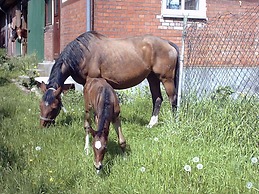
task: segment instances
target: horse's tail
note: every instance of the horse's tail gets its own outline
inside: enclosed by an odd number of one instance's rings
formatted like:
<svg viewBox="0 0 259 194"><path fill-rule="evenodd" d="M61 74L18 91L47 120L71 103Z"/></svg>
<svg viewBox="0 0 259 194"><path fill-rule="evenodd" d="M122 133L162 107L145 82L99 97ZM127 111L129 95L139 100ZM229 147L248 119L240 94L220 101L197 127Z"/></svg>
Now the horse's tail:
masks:
<svg viewBox="0 0 259 194"><path fill-rule="evenodd" d="M176 98L175 105L177 108L177 102L178 98L177 100L178 94L179 80L179 76L180 60L180 54L178 46L172 42L168 41L170 45L176 49L177 53L177 58L175 70L174 83L176 91Z"/></svg>
<svg viewBox="0 0 259 194"><path fill-rule="evenodd" d="M97 133L99 136L102 133L106 124L106 127L110 127L109 126L110 119L112 115L111 109L112 111L112 105L110 101L110 95L111 95L108 89L106 88L102 88L102 90L101 95L103 96L103 100L102 98L101 103L102 103L99 108L102 108L101 113L101 114L97 116L99 116L98 120Z"/></svg>

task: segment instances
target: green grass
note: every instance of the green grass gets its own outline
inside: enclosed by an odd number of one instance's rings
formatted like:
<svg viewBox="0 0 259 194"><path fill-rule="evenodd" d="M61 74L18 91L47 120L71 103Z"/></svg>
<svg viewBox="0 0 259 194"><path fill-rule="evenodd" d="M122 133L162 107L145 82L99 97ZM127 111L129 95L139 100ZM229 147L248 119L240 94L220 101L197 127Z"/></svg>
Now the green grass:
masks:
<svg viewBox="0 0 259 194"><path fill-rule="evenodd" d="M198 102L183 103L176 122L175 116L171 112L169 104L166 99L161 109L159 124L151 129L146 128L150 118L151 110L151 100L147 95L143 96L135 95L133 101L121 104L121 112L123 132L128 144L126 157L123 156L117 144L116 134L111 126L107 153L104 160L104 168L101 174L97 175L93 165L93 151L87 157L84 152L84 132L83 128L84 108L83 97L80 93L70 92L63 97L64 104L69 113L62 113L58 116L56 125L46 129L39 128L39 98L33 93L27 94L19 90L10 80L11 73L0 68L0 194L61 193L89 193L94 194L119 193L174 193L178 194L201 193L259 193L259 163L252 164L251 157L259 157L259 132L258 113L259 104L257 100L245 101L240 100L232 101L228 99L219 101L205 100ZM185 165L191 165L191 172L184 171ZM250 190L246 186L247 182L252 182L253 186ZM199 162L204 166L199 170L196 166ZM198 163L192 161L194 157L199 157ZM39 146L41 150L36 150Z"/></svg>

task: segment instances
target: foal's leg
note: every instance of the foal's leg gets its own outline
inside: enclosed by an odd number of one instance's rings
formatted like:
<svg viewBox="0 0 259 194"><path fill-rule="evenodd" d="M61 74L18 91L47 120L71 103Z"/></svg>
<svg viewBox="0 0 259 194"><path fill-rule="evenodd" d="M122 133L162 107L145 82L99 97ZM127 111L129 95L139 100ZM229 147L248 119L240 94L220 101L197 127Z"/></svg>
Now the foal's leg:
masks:
<svg viewBox="0 0 259 194"><path fill-rule="evenodd" d="M86 134L85 140L85 144L84 149L86 153L87 156L89 153L89 134L90 126L91 128L89 121L90 123L89 117L90 119L90 113L86 111L85 117L85 121L84 126Z"/></svg>
<svg viewBox="0 0 259 194"><path fill-rule="evenodd" d="M158 123L158 116L163 99L162 97L160 85L160 81L152 71L147 78L149 85L152 97L153 109L152 116L149 123L147 127L151 128L156 124Z"/></svg>
<svg viewBox="0 0 259 194"><path fill-rule="evenodd" d="M126 146L126 141L122 133L121 124L120 118L118 116L115 120L115 122L113 123L115 130L117 134L119 145L124 153Z"/></svg>

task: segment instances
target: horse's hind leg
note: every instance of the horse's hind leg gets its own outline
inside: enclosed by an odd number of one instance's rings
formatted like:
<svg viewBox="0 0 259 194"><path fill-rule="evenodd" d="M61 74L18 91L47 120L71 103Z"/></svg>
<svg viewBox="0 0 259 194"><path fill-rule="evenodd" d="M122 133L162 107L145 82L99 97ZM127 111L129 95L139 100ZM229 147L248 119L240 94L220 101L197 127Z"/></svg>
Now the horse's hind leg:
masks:
<svg viewBox="0 0 259 194"><path fill-rule="evenodd" d="M172 107L173 112L177 107L177 94L176 89L174 85L174 82L169 80L162 80L162 82L167 94Z"/></svg>
<svg viewBox="0 0 259 194"><path fill-rule="evenodd" d="M113 124L118 138L119 147L120 146L123 152L125 151L126 145L126 141L122 133L121 124L120 118L118 117L117 117L114 122Z"/></svg>
<svg viewBox="0 0 259 194"><path fill-rule="evenodd" d="M153 109L152 116L148 125L149 128L151 128L156 124L158 123L158 116L163 99L162 97L160 85L160 81L156 75L152 72L151 72L147 78L149 85L152 97Z"/></svg>

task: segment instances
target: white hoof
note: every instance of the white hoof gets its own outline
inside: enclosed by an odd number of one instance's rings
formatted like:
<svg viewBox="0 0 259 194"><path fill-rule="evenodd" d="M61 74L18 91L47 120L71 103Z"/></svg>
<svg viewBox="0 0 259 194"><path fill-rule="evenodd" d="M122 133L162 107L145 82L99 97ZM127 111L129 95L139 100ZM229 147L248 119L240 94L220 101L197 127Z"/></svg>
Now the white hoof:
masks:
<svg viewBox="0 0 259 194"><path fill-rule="evenodd" d="M146 126L149 128L151 128L158 123L158 116L152 116L148 125Z"/></svg>

